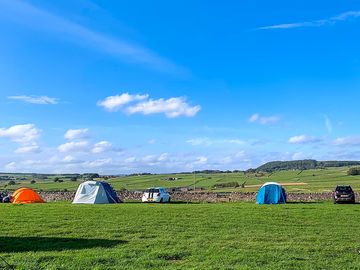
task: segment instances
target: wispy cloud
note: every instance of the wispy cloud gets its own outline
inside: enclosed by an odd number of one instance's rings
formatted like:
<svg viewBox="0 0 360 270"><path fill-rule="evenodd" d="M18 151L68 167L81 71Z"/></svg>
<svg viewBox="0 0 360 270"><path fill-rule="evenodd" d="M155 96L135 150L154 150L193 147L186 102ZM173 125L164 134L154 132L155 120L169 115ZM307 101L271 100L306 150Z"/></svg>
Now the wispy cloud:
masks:
<svg viewBox="0 0 360 270"><path fill-rule="evenodd" d="M360 136L350 136L346 137L342 137L338 138L337 139L333 141L333 144L337 146L356 146L360 145Z"/></svg>
<svg viewBox="0 0 360 270"><path fill-rule="evenodd" d="M333 127L331 119L326 115L324 115L325 121L325 126L329 134L332 133L333 129Z"/></svg>
<svg viewBox="0 0 360 270"><path fill-rule="evenodd" d="M274 124L280 121L280 117L278 116L263 116L257 113L255 114L254 114L249 118L249 122L252 123L258 123L262 125L273 124Z"/></svg>
<svg viewBox="0 0 360 270"><path fill-rule="evenodd" d="M50 35L54 35L58 38L71 41L84 47L91 48L118 58L130 63L141 64L161 71L173 73L186 73L186 71L169 60L164 58L147 48L124 40L120 38L111 37L82 25L52 13L23 1L17 0L6 1L0 0L0 13L3 19L7 19L33 29L45 32Z"/></svg>
<svg viewBox="0 0 360 270"><path fill-rule="evenodd" d="M323 139L311 136L305 135L297 135L299 136L294 136L289 138L288 142L291 144L306 144L319 142L323 141Z"/></svg>
<svg viewBox="0 0 360 270"><path fill-rule="evenodd" d="M17 100L22 101L26 103L42 105L51 105L58 104L58 99L52 97L44 96L32 96L22 95L19 95L15 96L8 96L8 99Z"/></svg>
<svg viewBox="0 0 360 270"><path fill-rule="evenodd" d="M190 144L193 146L201 146L199 145L205 146L209 146L217 144L221 144L236 145L243 145L247 143L243 140L237 139L212 139L205 137L203 138L193 138L186 141L186 143Z"/></svg>
<svg viewBox="0 0 360 270"><path fill-rule="evenodd" d="M296 28L313 27L319 27L333 25L340 22L358 18L359 16L360 18L360 11L348 11L332 17L324 19L309 21L290 23L273 25L260 27L255 30L263 30L282 29L292 29Z"/></svg>

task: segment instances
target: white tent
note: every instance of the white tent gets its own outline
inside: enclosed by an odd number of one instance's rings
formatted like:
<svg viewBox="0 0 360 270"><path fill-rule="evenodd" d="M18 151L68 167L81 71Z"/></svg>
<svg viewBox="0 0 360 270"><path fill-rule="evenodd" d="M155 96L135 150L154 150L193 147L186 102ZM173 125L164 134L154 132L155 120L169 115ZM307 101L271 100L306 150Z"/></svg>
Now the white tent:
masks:
<svg viewBox="0 0 360 270"><path fill-rule="evenodd" d="M73 201L74 204L108 204L119 203L120 201L112 187L108 183L104 182L91 181L87 181L79 185L77 192Z"/></svg>

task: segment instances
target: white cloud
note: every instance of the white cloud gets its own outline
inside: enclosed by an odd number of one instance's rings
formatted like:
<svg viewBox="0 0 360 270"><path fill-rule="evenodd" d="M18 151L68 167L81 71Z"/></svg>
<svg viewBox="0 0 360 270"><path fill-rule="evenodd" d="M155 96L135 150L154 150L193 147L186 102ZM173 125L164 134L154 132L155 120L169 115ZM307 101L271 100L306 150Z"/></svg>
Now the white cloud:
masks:
<svg viewBox="0 0 360 270"><path fill-rule="evenodd" d="M25 124L23 125L15 125L11 127L7 128L0 128L0 137L3 137L8 138L13 141L19 143L28 143L33 141L39 138L40 134L40 130L36 128L34 124Z"/></svg>
<svg viewBox="0 0 360 270"><path fill-rule="evenodd" d="M204 156L199 156L201 157L197 157L197 158L194 162L195 165L203 165L207 164L208 160L208 158Z"/></svg>
<svg viewBox="0 0 360 270"><path fill-rule="evenodd" d="M162 154L158 157L158 161L162 162L168 160L169 158L169 154L168 153L164 153Z"/></svg>
<svg viewBox="0 0 360 270"><path fill-rule="evenodd" d="M245 144L245 141L237 139L227 139L229 140L224 140L224 143L239 145L241 145Z"/></svg>
<svg viewBox="0 0 360 270"><path fill-rule="evenodd" d="M9 96L8 99L18 100L22 101L26 103L42 105L53 105L58 104L58 99L46 96L33 96L20 95L16 96Z"/></svg>
<svg viewBox="0 0 360 270"><path fill-rule="evenodd" d="M194 106L190 105L185 97L174 97L167 99L162 98L158 99L151 99L148 94L142 95L132 95L128 93L124 93L119 95L107 97L103 100L98 101L97 105L104 108L108 111L113 112L121 109L128 114L132 115L133 114L140 113L145 115L158 114L165 114L169 118L173 118L182 116L191 117L195 116L201 109L201 106L197 105Z"/></svg>
<svg viewBox="0 0 360 270"><path fill-rule="evenodd" d="M260 114L256 113L257 114L253 114L249 119L249 122L254 123L258 123L262 125L273 124L274 124L280 121L280 117L276 116L261 116Z"/></svg>
<svg viewBox="0 0 360 270"><path fill-rule="evenodd" d="M66 132L64 136L66 139L71 140L83 139L88 137L89 130L87 129L71 129L67 131Z"/></svg>
<svg viewBox="0 0 360 270"><path fill-rule="evenodd" d="M74 157L70 155L68 155L64 157L62 161L66 163L73 163L77 162L77 158Z"/></svg>
<svg viewBox="0 0 360 270"><path fill-rule="evenodd" d="M305 135L297 135L299 136L294 136L289 138L288 142L292 144L302 144L313 143L322 141L322 139L311 136Z"/></svg>
<svg viewBox="0 0 360 270"><path fill-rule="evenodd" d="M246 143L245 141L238 139L212 139L205 137L203 138L195 138L187 140L186 142L194 146L200 146L198 145L208 146L216 144L227 144L242 145Z"/></svg>
<svg viewBox="0 0 360 270"><path fill-rule="evenodd" d="M241 151L234 154L226 156L219 161L218 163L222 165L239 164L245 162L250 162L249 156L245 151Z"/></svg>
<svg viewBox="0 0 360 270"><path fill-rule="evenodd" d="M349 137L345 137L337 138L337 139L333 141L333 144L337 146L347 146L347 145L351 146L360 145L360 137L358 136L347 136Z"/></svg>
<svg viewBox="0 0 360 270"><path fill-rule="evenodd" d="M65 153L70 152L85 152L89 150L89 143L86 141L77 141L75 142L68 142L59 146L58 148L59 152Z"/></svg>
<svg viewBox="0 0 360 270"><path fill-rule="evenodd" d="M360 17L360 11L348 11L332 17L324 19L309 21L292 23L282 24L273 25L257 28L257 30L262 30L281 29L291 29L295 28L312 27L320 27L324 26L333 25L339 22L357 18Z"/></svg>
<svg viewBox="0 0 360 270"><path fill-rule="evenodd" d="M187 73L184 69L174 64L170 61L158 55L147 48L129 42L123 39L108 36L104 34L60 16L54 14L23 1L17 0L0 1L0 8L2 18L6 19L19 24L25 27L39 31L66 41L70 41L74 44L93 49L125 61L129 63L140 64L159 70L172 73Z"/></svg>
<svg viewBox="0 0 360 270"><path fill-rule="evenodd" d="M102 153L107 152L112 150L113 148L111 143L107 141L101 141L95 144L94 145L94 146L92 150L93 153Z"/></svg>
<svg viewBox="0 0 360 270"><path fill-rule="evenodd" d="M106 165L110 165L112 163L112 159L110 158L106 158L108 159L100 159L92 161L87 161L82 164L85 168L95 168L102 167Z"/></svg>
<svg viewBox="0 0 360 270"><path fill-rule="evenodd" d="M124 162L127 163L132 163L136 162L136 157L129 157L125 159Z"/></svg>
<svg viewBox="0 0 360 270"><path fill-rule="evenodd" d="M310 158L310 155L306 155L302 152L295 152L297 153L293 153L292 156L292 160L302 160L308 158Z"/></svg>
<svg viewBox="0 0 360 270"><path fill-rule="evenodd" d="M184 97L174 97L176 98L163 99L163 98L155 100L152 99L142 102L136 104L127 108L126 111L130 114L141 113L145 115L164 113L168 118L173 118L181 116L192 117L196 115L201 109L201 106L197 105L195 106L191 106Z"/></svg>
<svg viewBox="0 0 360 270"><path fill-rule="evenodd" d="M8 170L12 171L17 169L17 163L15 162L10 162L5 165L5 169Z"/></svg>
<svg viewBox="0 0 360 270"><path fill-rule="evenodd" d="M148 142L148 144L153 144L157 143L157 140L155 139L150 139Z"/></svg>
<svg viewBox="0 0 360 270"><path fill-rule="evenodd" d="M28 154L32 153L32 154L36 153L40 153L41 151L40 147L36 144L31 144L33 145L25 145L20 147L15 150L15 153L20 154Z"/></svg>
<svg viewBox="0 0 360 270"><path fill-rule="evenodd" d="M112 96L107 97L103 100L98 101L97 105L105 108L106 110L111 111L116 111L121 108L125 105L135 101L140 101L148 98L148 95L132 95L128 93L123 93L123 94Z"/></svg>
<svg viewBox="0 0 360 270"><path fill-rule="evenodd" d="M194 146L196 146L203 145L208 146L213 144L213 141L208 138L193 138L195 139L190 139L186 141L188 143Z"/></svg>

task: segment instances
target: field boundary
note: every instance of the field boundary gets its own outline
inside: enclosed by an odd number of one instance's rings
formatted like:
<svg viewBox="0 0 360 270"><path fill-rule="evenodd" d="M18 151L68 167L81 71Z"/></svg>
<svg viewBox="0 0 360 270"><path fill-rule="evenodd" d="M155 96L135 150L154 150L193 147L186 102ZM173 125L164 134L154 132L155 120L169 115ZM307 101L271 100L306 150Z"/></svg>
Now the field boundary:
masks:
<svg viewBox="0 0 360 270"><path fill-rule="evenodd" d="M255 202L257 193L253 192L244 193L240 192L225 193L203 192L173 192L171 194L173 201L204 202L214 203L225 202ZM307 202L324 201L328 201L332 200L332 193L331 192L327 193L288 193L288 202ZM40 194L47 202L68 201L72 201L76 192L40 192ZM138 191L126 191L124 192L118 192L119 197L124 201L141 201L142 192ZM360 193L356 193L356 198L360 198Z"/></svg>

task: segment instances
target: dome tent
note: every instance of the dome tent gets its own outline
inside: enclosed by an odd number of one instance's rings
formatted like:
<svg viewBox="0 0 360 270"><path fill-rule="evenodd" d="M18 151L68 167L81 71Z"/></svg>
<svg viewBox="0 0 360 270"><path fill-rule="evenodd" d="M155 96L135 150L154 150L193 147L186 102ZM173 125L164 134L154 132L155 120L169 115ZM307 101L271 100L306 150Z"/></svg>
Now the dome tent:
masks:
<svg viewBox="0 0 360 270"><path fill-rule="evenodd" d="M20 188L13 193L11 197L11 202L14 204L24 204L39 203L43 203L45 202L37 192L32 189L28 188Z"/></svg>
<svg viewBox="0 0 360 270"><path fill-rule="evenodd" d="M274 182L270 182L265 184L259 189L257 196L257 204L285 204L286 202L286 194L285 189L279 184Z"/></svg>
<svg viewBox="0 0 360 270"><path fill-rule="evenodd" d="M79 185L75 196L72 204L110 204L121 203L121 201L114 190L111 185L105 182L92 181L88 181Z"/></svg>

